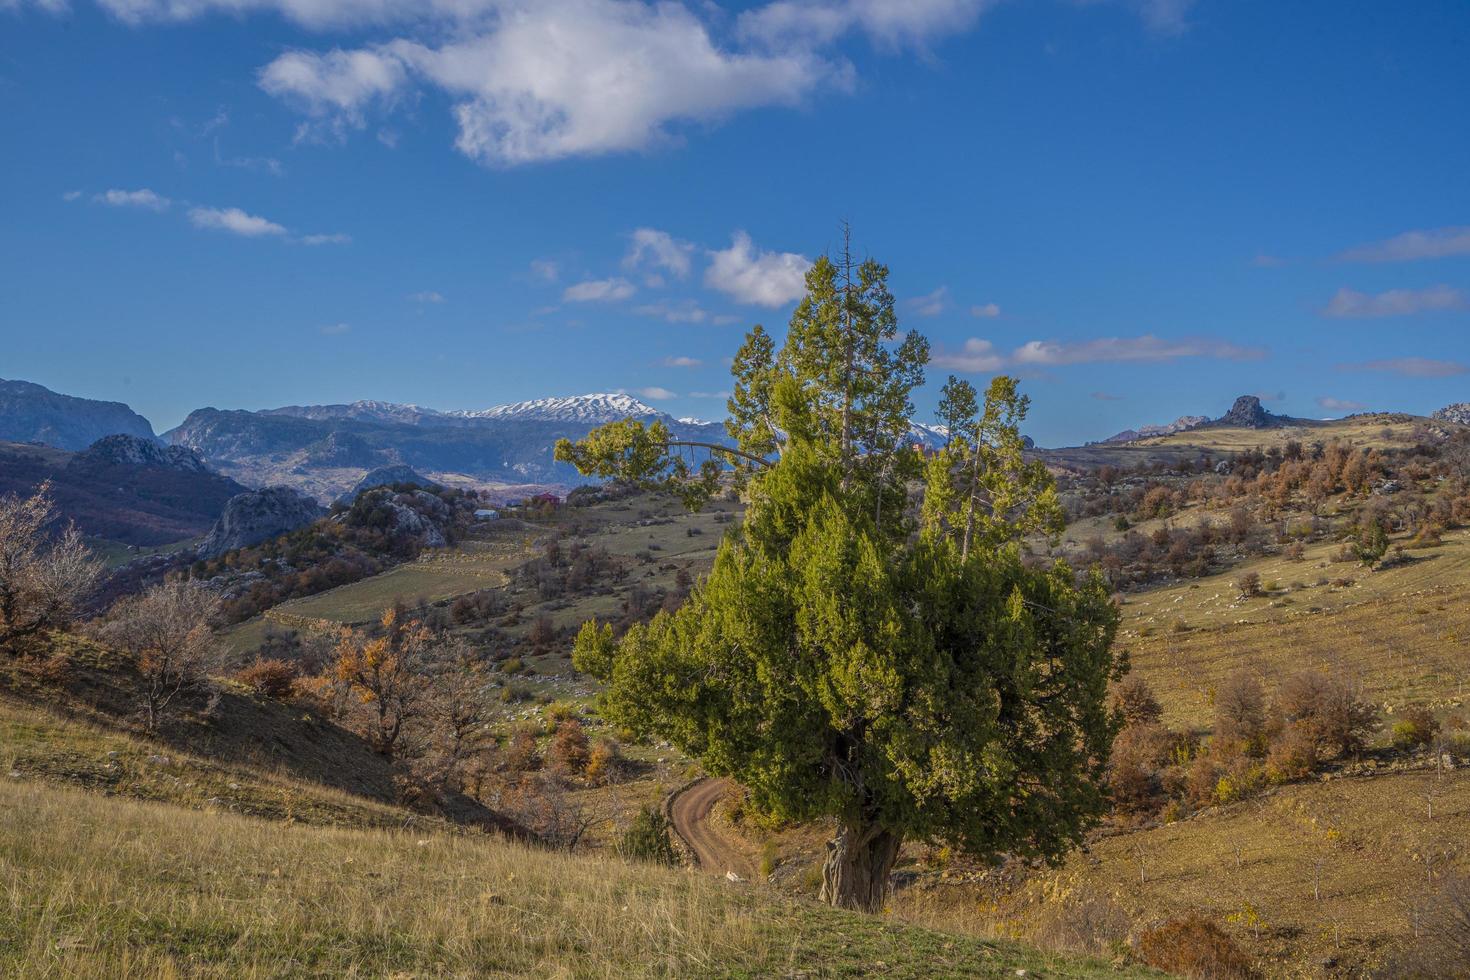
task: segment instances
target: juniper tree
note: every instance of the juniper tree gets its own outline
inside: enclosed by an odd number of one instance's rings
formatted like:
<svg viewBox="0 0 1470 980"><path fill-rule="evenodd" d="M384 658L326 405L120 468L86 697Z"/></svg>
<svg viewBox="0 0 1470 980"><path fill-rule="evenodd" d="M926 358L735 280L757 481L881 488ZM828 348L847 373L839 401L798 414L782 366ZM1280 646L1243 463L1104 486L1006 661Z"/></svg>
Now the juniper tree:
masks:
<svg viewBox="0 0 1470 980"><path fill-rule="evenodd" d="M721 487L722 471L733 471L748 504L743 522L725 535L711 571L676 612L661 612L615 641L611 626L585 623L575 644L575 664L603 681L602 709L610 721L663 739L747 787L751 804L775 818L799 821L833 817L838 825L824 864L822 898L835 905L870 910L881 907L901 844L908 839L945 842L981 858L1002 853L1058 859L1103 812L1106 759L1117 725L1106 704L1108 684L1123 668L1111 650L1117 614L1099 577L1080 579L1064 564L1035 569L1022 561L1020 538L1060 528L1060 508L1046 469L1024 459L1017 427L1028 407L1009 377L992 382L982 408L954 421L955 439L928 462L905 437L929 348L922 336L898 333L885 266L844 256L815 262L782 345L756 326L734 359L728 447L677 441L661 423L615 422L557 448L557 457L590 474L676 492L695 508Z"/></svg>

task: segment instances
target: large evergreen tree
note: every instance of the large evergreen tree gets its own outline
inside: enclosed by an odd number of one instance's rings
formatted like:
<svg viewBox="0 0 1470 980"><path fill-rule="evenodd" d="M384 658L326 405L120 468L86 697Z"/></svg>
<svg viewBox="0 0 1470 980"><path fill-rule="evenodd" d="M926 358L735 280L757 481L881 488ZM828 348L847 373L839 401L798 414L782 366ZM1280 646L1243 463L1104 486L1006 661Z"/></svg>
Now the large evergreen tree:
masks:
<svg viewBox="0 0 1470 980"><path fill-rule="evenodd" d="M736 355L728 429L734 448L680 443L660 423L616 422L556 451L583 472L673 490L698 507L732 470L748 503L744 521L721 543L712 571L682 606L614 639L611 628L588 622L577 639L575 663L604 682L603 709L609 720L670 741L715 773L735 777L765 813L787 820L836 819L837 829L825 862L822 897L835 905L871 910L883 904L890 872L905 838L946 842L969 854L1058 857L1075 844L1104 808L1103 773L1116 724L1106 706L1107 685L1123 668L1111 649L1118 616L1099 578L1082 580L1063 564L1033 569L1022 561L1020 539L1061 529L1060 509L1050 477L1041 464L1024 460L1018 426L1028 408L1013 379L995 378L980 405L945 420L954 432L949 446L926 462L908 438L912 391L922 383L928 343L914 332L899 338L886 268L871 260L857 264L846 256L816 261L782 346L757 326Z"/></svg>

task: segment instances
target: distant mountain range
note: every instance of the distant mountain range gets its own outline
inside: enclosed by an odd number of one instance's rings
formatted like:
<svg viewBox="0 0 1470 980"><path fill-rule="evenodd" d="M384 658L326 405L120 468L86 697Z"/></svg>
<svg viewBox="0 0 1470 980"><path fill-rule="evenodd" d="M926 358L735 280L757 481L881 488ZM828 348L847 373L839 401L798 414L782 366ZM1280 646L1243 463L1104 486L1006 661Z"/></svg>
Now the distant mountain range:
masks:
<svg viewBox="0 0 1470 980"><path fill-rule="evenodd" d="M31 382L0 379L0 440L19 443L36 442L70 451L82 450L104 436L122 433L149 440L156 438L149 422L122 403L99 401L60 394Z"/></svg>
<svg viewBox="0 0 1470 980"><path fill-rule="evenodd" d="M444 411L420 406L379 401L281 407L254 411L199 408L159 440L148 421L125 405L63 395L24 381L0 381L0 440L42 443L64 449L106 455L111 466L192 470L202 479L216 469L234 487L292 486L327 504L354 487L365 474L383 467L407 466L444 485L481 488L517 497L530 488L583 482L572 468L553 459L553 446L559 438L579 438L598 425L625 418L665 423L677 437L707 442L727 442L722 423L675 417L626 393L614 392L537 399L476 410ZM1165 425L1147 425L1117 433L1102 443L1121 444L1210 426L1261 428L1321 424L1265 411L1257 396L1243 396L1221 417L1185 416ZM948 440L943 426L915 422L908 433L914 442L937 448ZM1470 418L1470 403L1443 408L1435 417L1451 421ZM101 438L119 434L131 440L95 445ZM212 495L205 509L218 511Z"/></svg>
<svg viewBox="0 0 1470 980"><path fill-rule="evenodd" d="M583 482L574 469L553 459L553 447L559 438L579 438L598 425L625 418L663 422L678 436L703 441L726 441L723 424L681 420L623 393L599 393L579 396L543 399L471 411L448 412L382 402L358 402L348 405L295 406L257 411L199 409L163 437L171 444L188 447L227 474L251 485L282 484L297 487L327 502L354 486L364 471L403 464L448 485L515 488L541 484L569 484Z"/></svg>

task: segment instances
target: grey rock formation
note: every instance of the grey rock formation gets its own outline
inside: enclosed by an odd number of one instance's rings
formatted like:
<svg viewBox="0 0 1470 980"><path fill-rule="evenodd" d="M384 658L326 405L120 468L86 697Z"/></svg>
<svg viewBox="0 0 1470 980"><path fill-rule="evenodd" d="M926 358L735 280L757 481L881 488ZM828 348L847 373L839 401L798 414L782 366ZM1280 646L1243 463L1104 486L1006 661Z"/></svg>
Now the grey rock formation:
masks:
<svg viewBox="0 0 1470 980"><path fill-rule="evenodd" d="M420 474L407 464L396 464L375 469L365 475L352 490L339 497L338 503L349 504L365 491L382 486L391 486L403 484L412 484L422 487L436 487L438 484Z"/></svg>
<svg viewBox="0 0 1470 980"><path fill-rule="evenodd" d="M1268 428L1284 424L1285 418L1266 411L1262 406L1259 397L1252 395L1242 395L1236 399L1230 410L1223 416L1211 424L1221 427L1252 428Z"/></svg>
<svg viewBox="0 0 1470 980"><path fill-rule="evenodd" d="M214 558L233 550L249 546L307 525L324 516L325 511L315 500L289 487L268 487L235 496L228 501L219 519L199 548L200 558Z"/></svg>
<svg viewBox="0 0 1470 980"><path fill-rule="evenodd" d="M1100 441L1104 443L1126 443L1148 438L1164 436L1193 429L1210 421L1206 416L1182 416L1171 423L1140 426L1136 429L1128 429Z"/></svg>
<svg viewBox="0 0 1470 980"><path fill-rule="evenodd" d="M1432 413L1431 418L1440 421L1470 425L1470 402L1462 402L1449 405Z"/></svg>
<svg viewBox="0 0 1470 980"><path fill-rule="evenodd" d="M125 434L116 434L103 437L72 458L69 465L76 466L105 465L128 465L149 467L195 473L207 473L211 472L195 452L183 446L163 446L154 439Z"/></svg>
<svg viewBox="0 0 1470 980"><path fill-rule="evenodd" d="M39 442L70 451L83 450L104 436L121 433L152 441L155 437L149 422L122 403L99 401L60 394L30 382L0 380L0 440L19 442Z"/></svg>

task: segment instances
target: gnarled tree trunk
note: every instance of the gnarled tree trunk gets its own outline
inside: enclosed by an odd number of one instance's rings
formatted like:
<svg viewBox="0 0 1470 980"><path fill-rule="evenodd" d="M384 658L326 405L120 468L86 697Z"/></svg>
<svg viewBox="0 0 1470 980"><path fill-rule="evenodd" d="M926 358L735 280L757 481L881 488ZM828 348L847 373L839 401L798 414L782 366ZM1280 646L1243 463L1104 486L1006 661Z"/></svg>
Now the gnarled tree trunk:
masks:
<svg viewBox="0 0 1470 980"><path fill-rule="evenodd" d="M833 906L867 912L875 912L881 909L888 894L890 873L896 861L902 841L901 835L876 825L853 825L843 824L835 838L828 842L820 899Z"/></svg>

